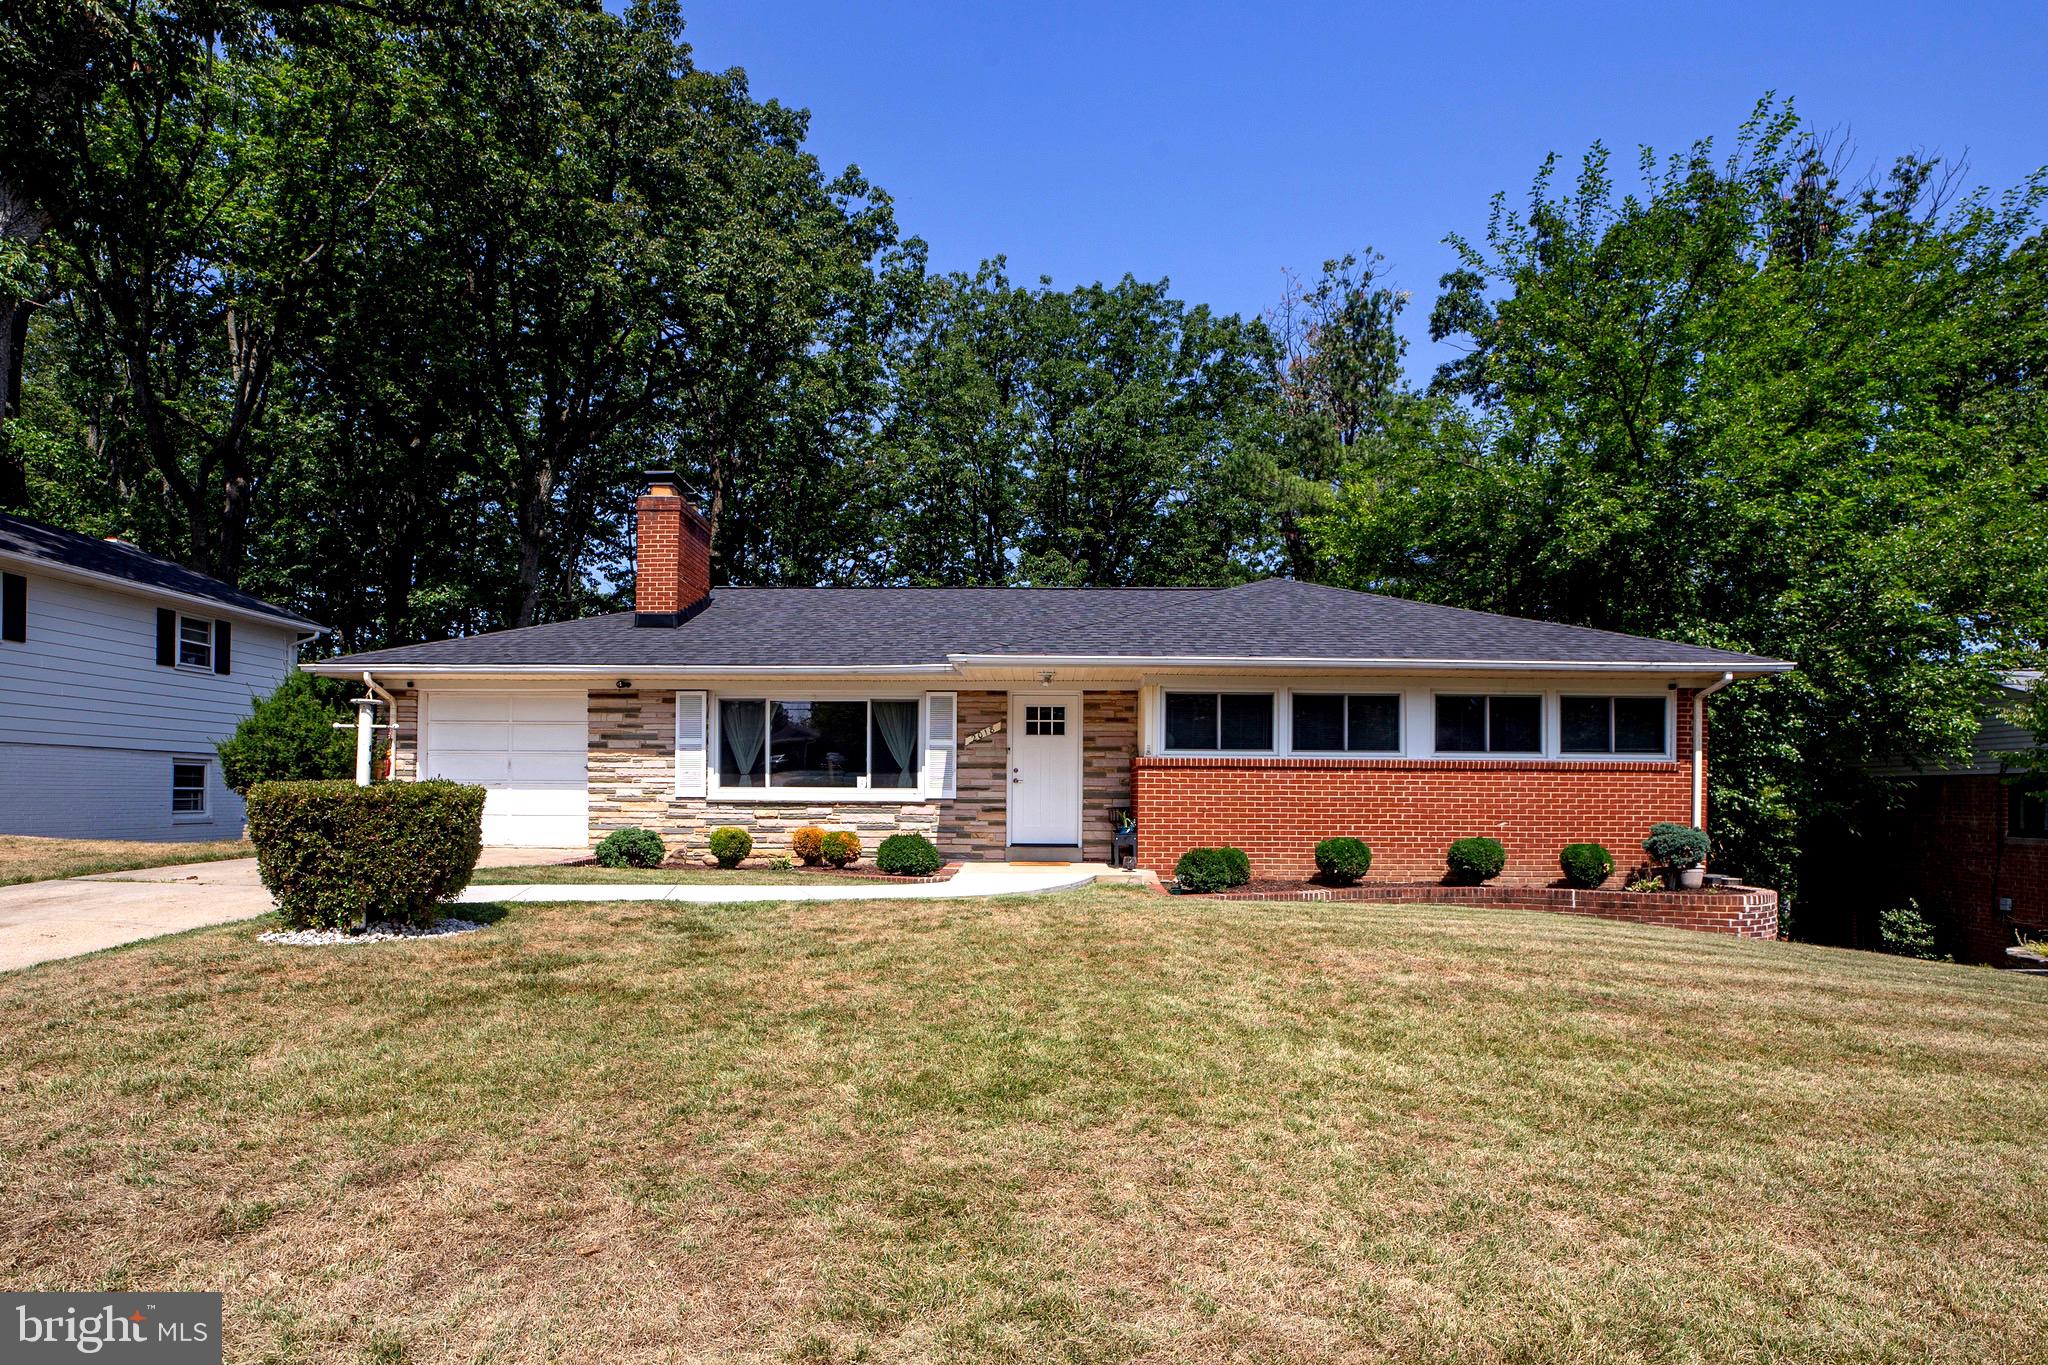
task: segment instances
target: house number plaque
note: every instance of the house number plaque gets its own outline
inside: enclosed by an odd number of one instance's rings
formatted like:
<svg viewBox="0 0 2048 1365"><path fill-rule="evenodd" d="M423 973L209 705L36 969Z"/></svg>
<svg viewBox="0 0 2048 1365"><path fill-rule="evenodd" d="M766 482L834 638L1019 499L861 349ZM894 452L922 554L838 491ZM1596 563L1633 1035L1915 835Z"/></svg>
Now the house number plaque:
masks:
<svg viewBox="0 0 2048 1365"><path fill-rule="evenodd" d="M999 720L965 737L962 742L964 746L970 746L976 743L991 738L1002 731L1005 727L1005 721Z"/></svg>

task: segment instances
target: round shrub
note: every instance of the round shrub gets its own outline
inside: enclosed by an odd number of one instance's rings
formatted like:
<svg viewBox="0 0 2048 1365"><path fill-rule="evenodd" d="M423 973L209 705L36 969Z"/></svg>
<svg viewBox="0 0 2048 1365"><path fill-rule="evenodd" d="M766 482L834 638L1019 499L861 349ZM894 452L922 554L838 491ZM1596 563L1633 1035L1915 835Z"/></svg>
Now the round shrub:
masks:
<svg viewBox="0 0 2048 1365"><path fill-rule="evenodd" d="M708 839L709 850L719 866L727 869L736 868L753 850L753 838L744 828L727 826L714 829Z"/></svg>
<svg viewBox="0 0 2048 1365"><path fill-rule="evenodd" d="M1199 893L1221 891L1244 885L1250 880L1249 858L1243 850L1232 847L1209 848L1199 847L1187 850L1176 863L1175 878L1180 890Z"/></svg>
<svg viewBox="0 0 2048 1365"><path fill-rule="evenodd" d="M293 929L353 929L377 919L420 925L431 923L436 905L457 895L467 885L480 852L484 788L440 780L358 786L346 781L260 782L247 795L248 834L256 848L261 879L277 899L280 920Z"/></svg>
<svg viewBox="0 0 2048 1365"><path fill-rule="evenodd" d="M335 680L294 672L268 697L253 700L251 714L241 721L230 738L217 744L225 785L243 796L258 782L351 778L355 761L354 709L349 699L363 690ZM347 724L349 728L335 729L337 723Z"/></svg>
<svg viewBox="0 0 2048 1365"><path fill-rule="evenodd" d="M1505 849L1499 841L1485 837L1473 837L1454 840L1447 852L1447 864L1453 880L1461 884L1478 885L1497 877L1504 869L1506 858Z"/></svg>
<svg viewBox="0 0 2048 1365"><path fill-rule="evenodd" d="M660 836L643 828L629 827L614 831L605 837L595 849L594 857L600 866L651 868L659 866L666 858L666 848Z"/></svg>
<svg viewBox="0 0 2048 1365"><path fill-rule="evenodd" d="M1571 886L1582 889L1595 889L1602 885L1613 873L1615 866L1612 855L1603 846L1596 843L1576 843L1561 849L1560 865L1564 878Z"/></svg>
<svg viewBox="0 0 2048 1365"><path fill-rule="evenodd" d="M824 834L821 841L821 856L826 863L835 868L843 868L857 861L862 853L862 845L857 835L846 831L832 831Z"/></svg>
<svg viewBox="0 0 2048 1365"><path fill-rule="evenodd" d="M1327 879L1347 885L1357 882L1369 869L1372 857L1371 850L1363 841L1354 837L1334 837L1319 841L1315 846L1314 855L1318 871Z"/></svg>
<svg viewBox="0 0 2048 1365"><path fill-rule="evenodd" d="M807 826L796 829L791 836L791 850L794 856L807 866L819 866L823 863L822 844L826 831L816 826Z"/></svg>
<svg viewBox="0 0 2048 1365"><path fill-rule="evenodd" d="M1706 858L1709 846L1707 834L1695 827L1669 822L1658 822L1652 825L1650 834L1641 845L1656 863L1681 870L1699 866Z"/></svg>
<svg viewBox="0 0 2048 1365"><path fill-rule="evenodd" d="M885 838L877 848L874 861L877 868L885 873L908 876L931 876L941 867L942 859L936 847L920 833L898 833Z"/></svg>

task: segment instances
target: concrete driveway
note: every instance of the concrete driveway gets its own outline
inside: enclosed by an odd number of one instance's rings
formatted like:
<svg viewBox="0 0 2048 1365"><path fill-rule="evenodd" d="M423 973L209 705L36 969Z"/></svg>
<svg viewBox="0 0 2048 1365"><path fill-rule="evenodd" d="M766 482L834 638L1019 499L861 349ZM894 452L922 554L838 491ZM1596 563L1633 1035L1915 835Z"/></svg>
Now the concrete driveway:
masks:
<svg viewBox="0 0 2048 1365"><path fill-rule="evenodd" d="M0 972L193 928L263 915L273 909L273 900L260 882L254 858L118 872L0 887ZM558 863L586 855L587 850L486 848L480 866L525 866Z"/></svg>

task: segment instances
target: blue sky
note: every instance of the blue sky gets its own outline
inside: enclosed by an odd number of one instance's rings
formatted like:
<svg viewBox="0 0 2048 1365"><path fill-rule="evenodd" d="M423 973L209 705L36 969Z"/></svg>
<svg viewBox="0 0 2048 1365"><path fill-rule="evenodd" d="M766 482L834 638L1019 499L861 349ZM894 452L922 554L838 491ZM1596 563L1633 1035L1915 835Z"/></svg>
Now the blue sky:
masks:
<svg viewBox="0 0 2048 1365"><path fill-rule="evenodd" d="M2006 188L2048 160L2040 110L2048 93L2048 28L2038 7L2008 3L1684 6L1663 4L1377 5L761 3L757 0L698 0L684 9L699 64L746 69L755 94L812 110L811 148L833 169L854 162L895 197L900 225L928 241L934 269L967 269L986 256L1007 254L1014 279L1049 275L1062 286L1122 276L1170 277L1179 297L1254 314L1274 303L1284 266L1308 275L1328 256L1377 246L1399 285L1413 291L1411 369L1421 373L1443 356L1426 341L1426 313L1450 257L1445 232L1482 233L1492 193L1521 194L1546 152L1574 160L1597 137L1630 169L1638 143L1672 151L1705 134L1725 141L1764 91L1792 95L1809 121L1850 135L1864 164L1916 149L1969 160L1973 181Z"/></svg>

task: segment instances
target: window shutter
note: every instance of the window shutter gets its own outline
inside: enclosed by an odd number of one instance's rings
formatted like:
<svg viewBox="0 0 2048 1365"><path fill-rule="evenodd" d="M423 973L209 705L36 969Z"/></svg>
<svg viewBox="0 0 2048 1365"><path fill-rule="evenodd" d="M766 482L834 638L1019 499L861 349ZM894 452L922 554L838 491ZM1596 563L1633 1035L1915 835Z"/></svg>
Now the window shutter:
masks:
<svg viewBox="0 0 2048 1365"><path fill-rule="evenodd" d="M213 650L214 670L216 674L227 675L231 672L230 654L231 632L231 623L226 620L215 620L213 630Z"/></svg>
<svg viewBox="0 0 2048 1365"><path fill-rule="evenodd" d="M158 666L175 667L177 655L177 614L173 609L159 608L156 612L156 662Z"/></svg>
<svg viewBox="0 0 2048 1365"><path fill-rule="evenodd" d="M21 643L26 641L26 578L16 573L0 574L0 640Z"/></svg>
<svg viewBox="0 0 2048 1365"><path fill-rule="evenodd" d="M924 762L923 787L924 795L931 798L951 798L957 795L957 694L953 692L931 692L926 694L927 729Z"/></svg>
<svg viewBox="0 0 2048 1365"><path fill-rule="evenodd" d="M702 691L681 691L676 694L675 748L676 752L676 789L678 797L702 797L706 795L707 769L707 694Z"/></svg>

